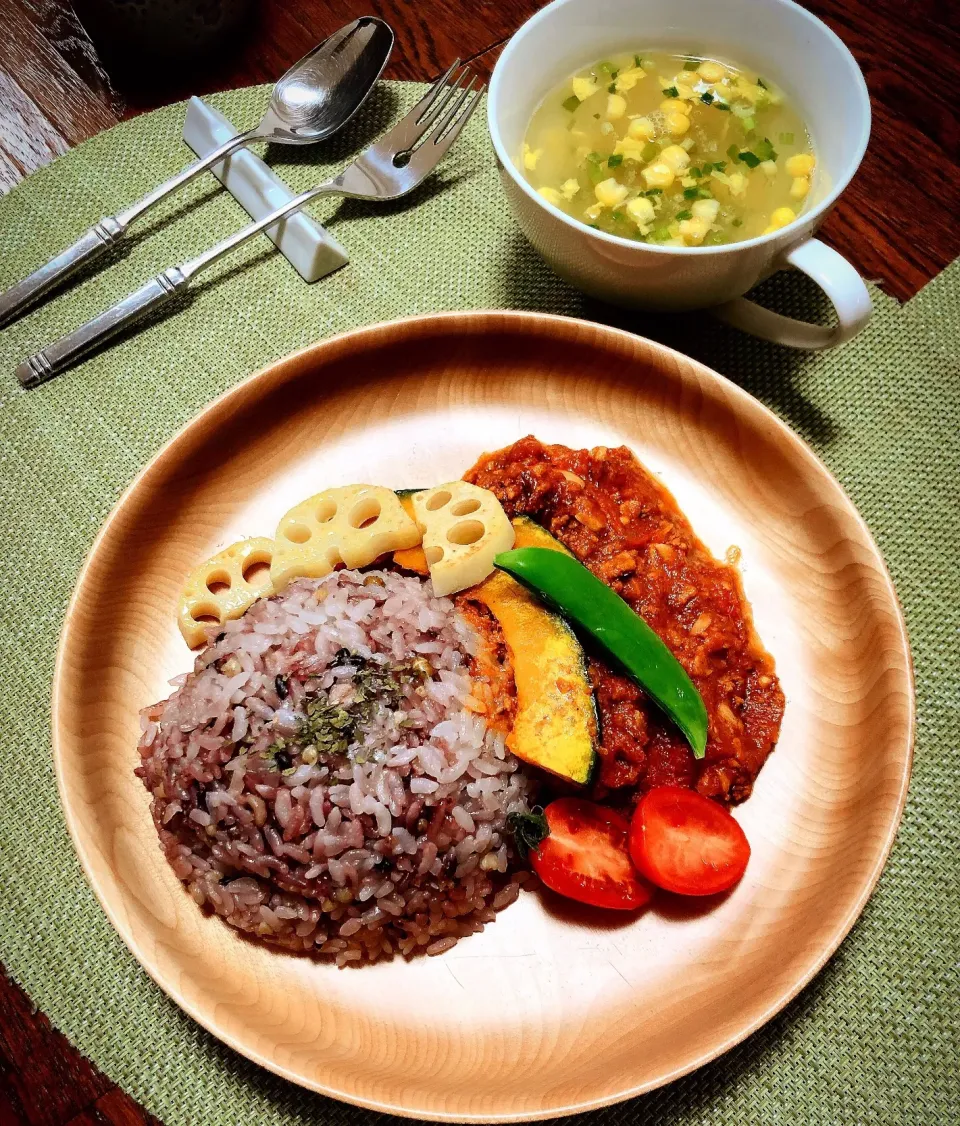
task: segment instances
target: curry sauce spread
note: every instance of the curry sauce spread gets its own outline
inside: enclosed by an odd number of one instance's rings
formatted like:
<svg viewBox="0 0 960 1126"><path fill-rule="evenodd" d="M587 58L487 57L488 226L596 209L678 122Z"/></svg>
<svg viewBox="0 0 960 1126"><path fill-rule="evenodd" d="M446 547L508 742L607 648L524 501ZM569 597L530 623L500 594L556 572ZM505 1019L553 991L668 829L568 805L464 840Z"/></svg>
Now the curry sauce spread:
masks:
<svg viewBox="0 0 960 1126"><path fill-rule="evenodd" d="M703 698L710 720L705 759L697 761L682 735L635 683L592 655L589 669L600 717L599 771L593 786L597 796L628 797L656 786L673 784L693 788L707 796L736 804L749 796L755 778L778 738L785 701L771 660L758 639L736 569L711 557L668 491L649 474L626 447L575 451L561 445L546 445L529 436L500 451L483 456L464 478L495 493L509 516L527 515L547 529L599 578L610 586L657 632L686 670Z"/></svg>

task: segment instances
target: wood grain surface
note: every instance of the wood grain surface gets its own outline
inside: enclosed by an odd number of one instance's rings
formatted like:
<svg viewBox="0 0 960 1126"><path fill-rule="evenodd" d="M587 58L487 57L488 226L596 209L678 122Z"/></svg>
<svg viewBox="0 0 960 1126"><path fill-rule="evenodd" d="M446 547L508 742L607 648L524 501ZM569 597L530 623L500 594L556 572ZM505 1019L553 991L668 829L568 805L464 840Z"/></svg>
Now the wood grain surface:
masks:
<svg viewBox="0 0 960 1126"><path fill-rule="evenodd" d="M482 0L475 4L441 0L262 0L242 37L217 61L189 71L178 65L166 80L109 74L97 50L67 0L0 0L0 191L9 190L26 175L88 137L122 119L190 94L273 80L314 43L351 18L371 11L388 20L397 32L397 46L387 77L426 80L436 76L454 54L473 59L482 73L489 73L506 38L541 5L539 0ZM848 44L866 75L874 114L873 139L860 172L824 227L822 235L891 295L905 301L960 253L960 175L960 124L952 95L960 80L960 9L950 0L806 0L806 6L824 19ZM52 1125L85 1122L129 1123L148 1121L49 1026L15 985L0 973L0 1122Z"/></svg>
<svg viewBox="0 0 960 1126"><path fill-rule="evenodd" d="M121 937L157 983L204 1027L251 1059L309 1088L375 1109L447 1121L518 1121L589 1109L652 1089L714 1058L768 1020L820 969L856 919L883 866L901 814L911 760L913 709L909 648L893 587L870 535L836 482L806 446L754 398L698 363L629 333L577 320L529 313L469 313L426 316L359 330L316 344L253 375L201 412L145 469L103 527L78 582L61 639L53 697L54 762L66 821L88 879ZM721 900L679 904L661 896L639 919L617 920L526 893L488 928L438 958L401 959L352 971L253 944L194 905L159 852L145 792L133 773L139 709L168 694L168 680L193 664L174 620L183 577L195 564L252 529L268 533L282 513L323 485L362 480L399 487L455 478L480 455L529 432L574 447L627 444L663 480L715 557L736 543L757 631L774 658L788 703L778 747L737 816L751 841L752 859L743 883Z"/></svg>

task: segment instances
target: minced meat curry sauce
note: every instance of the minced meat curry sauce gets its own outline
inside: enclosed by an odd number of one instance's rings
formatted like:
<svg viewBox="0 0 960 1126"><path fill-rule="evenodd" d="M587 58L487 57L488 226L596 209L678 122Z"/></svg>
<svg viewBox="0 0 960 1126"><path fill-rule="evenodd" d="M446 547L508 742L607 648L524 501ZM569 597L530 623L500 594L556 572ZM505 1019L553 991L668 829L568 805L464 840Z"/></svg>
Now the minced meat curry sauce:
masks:
<svg viewBox="0 0 960 1126"><path fill-rule="evenodd" d="M726 802L737 803L748 797L755 779L778 737L785 702L771 659L758 640L736 568L712 558L673 499L626 448L582 450L543 444L531 435L498 452L483 456L464 478L496 494L509 516L527 515L547 529L597 576L613 588L659 635L677 657L703 697L710 721L705 759L697 761L682 735L634 682L591 656L590 671L600 718L599 769L594 781L595 797L618 799L662 785L681 785ZM486 662L485 677L502 709L510 695L497 690L496 667L506 656L502 640L490 635L496 624L473 608L471 616L488 638L476 659Z"/></svg>

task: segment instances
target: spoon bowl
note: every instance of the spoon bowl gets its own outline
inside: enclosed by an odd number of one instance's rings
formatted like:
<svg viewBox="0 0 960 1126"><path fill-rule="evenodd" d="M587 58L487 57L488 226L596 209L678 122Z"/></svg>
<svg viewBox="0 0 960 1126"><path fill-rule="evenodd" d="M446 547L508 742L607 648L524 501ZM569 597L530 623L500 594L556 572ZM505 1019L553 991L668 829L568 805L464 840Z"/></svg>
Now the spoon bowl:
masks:
<svg viewBox="0 0 960 1126"><path fill-rule="evenodd" d="M286 144L310 144L327 138L349 121L367 98L381 74L390 56L394 40L392 29L383 20L365 15L342 28L312 50L288 70L275 85L269 107L255 132L259 138Z"/></svg>

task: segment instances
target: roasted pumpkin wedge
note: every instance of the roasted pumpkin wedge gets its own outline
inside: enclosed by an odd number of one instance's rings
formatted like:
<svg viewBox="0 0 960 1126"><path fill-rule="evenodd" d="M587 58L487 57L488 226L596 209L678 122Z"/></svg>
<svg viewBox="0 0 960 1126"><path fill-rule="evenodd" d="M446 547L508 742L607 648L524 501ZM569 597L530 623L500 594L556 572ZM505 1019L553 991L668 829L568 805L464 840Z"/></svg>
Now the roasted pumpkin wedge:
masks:
<svg viewBox="0 0 960 1126"><path fill-rule="evenodd" d="M393 559L396 564L404 569L426 576L430 573L423 547L419 544L409 548L393 552ZM404 510L412 519L416 520L412 499L413 494L422 490L416 489L397 489L396 493Z"/></svg>
<svg viewBox="0 0 960 1126"><path fill-rule="evenodd" d="M585 653L575 634L562 618L546 609L538 598L501 570L466 592L466 596L484 604L498 620L511 656L517 693L516 717L506 745L518 758L578 784L588 783L594 767L599 727ZM516 547L545 547L566 553L566 549L543 528L523 516L512 520L516 533Z"/></svg>

